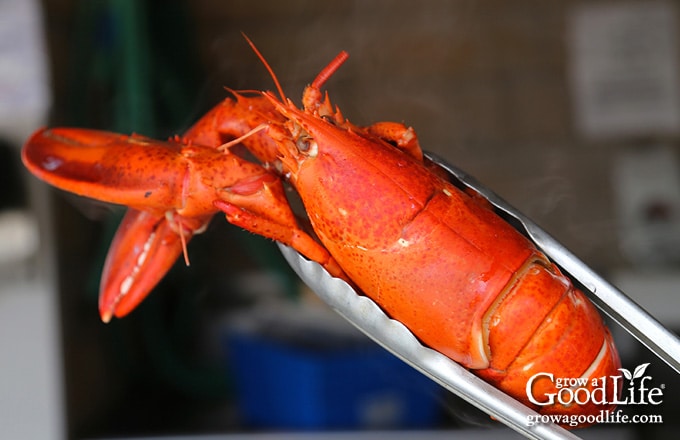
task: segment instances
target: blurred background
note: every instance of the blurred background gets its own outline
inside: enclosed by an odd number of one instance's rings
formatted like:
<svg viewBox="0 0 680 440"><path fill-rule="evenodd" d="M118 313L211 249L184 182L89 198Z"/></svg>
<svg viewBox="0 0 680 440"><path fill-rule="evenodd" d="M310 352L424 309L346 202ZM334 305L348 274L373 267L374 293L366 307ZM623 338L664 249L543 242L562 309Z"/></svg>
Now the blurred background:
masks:
<svg viewBox="0 0 680 440"><path fill-rule="evenodd" d="M189 248L191 268L178 264L139 309L124 319L102 324L97 313L97 290L105 253L123 210L59 192L25 174L18 158L21 145L34 129L46 125L69 125L138 133L162 139L185 130L231 89L273 89L271 79L240 33L248 34L271 64L289 97L297 100L305 85L342 49L351 57L326 85L332 99L352 122L362 125L381 120L403 121L416 129L422 145L477 177L555 236L583 260L620 287L672 330L680 327L680 177L677 158L680 123L678 1L395 0L327 2L304 0L271 1L165 0L0 0L0 302L0 438L62 439L190 436L254 436L275 432L305 432L316 437L350 431L352 438L376 436L376 430L419 430L422 437L515 438L519 437L413 372L334 318L294 276L272 243L238 230L217 216L206 233L195 238ZM626 369L650 361L649 375L665 386L664 403L650 411L665 416L663 425L613 425L578 431L583 437L666 438L680 430L678 377L641 346L614 328Z"/></svg>

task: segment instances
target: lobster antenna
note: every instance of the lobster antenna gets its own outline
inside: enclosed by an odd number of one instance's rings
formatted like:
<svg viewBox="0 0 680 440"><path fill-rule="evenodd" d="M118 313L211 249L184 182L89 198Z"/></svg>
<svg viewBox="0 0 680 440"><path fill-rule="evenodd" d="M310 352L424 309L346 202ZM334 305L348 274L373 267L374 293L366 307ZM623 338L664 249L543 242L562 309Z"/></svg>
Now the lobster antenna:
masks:
<svg viewBox="0 0 680 440"><path fill-rule="evenodd" d="M323 85L339 68L349 57L349 54L345 51L341 51L327 66L322 69L314 80L311 84L312 88L320 89Z"/></svg>
<svg viewBox="0 0 680 440"><path fill-rule="evenodd" d="M259 50L257 48L254 43L250 40L246 34L242 32L243 37L244 37L253 50L265 67L269 73L283 102L287 100L284 93L282 88L273 70Z"/></svg>
<svg viewBox="0 0 680 440"><path fill-rule="evenodd" d="M225 143L216 148L221 151L226 151L234 145L238 144L244 140L250 137L254 134L260 131L264 130L268 128L268 124L262 123L257 126L241 136Z"/></svg>

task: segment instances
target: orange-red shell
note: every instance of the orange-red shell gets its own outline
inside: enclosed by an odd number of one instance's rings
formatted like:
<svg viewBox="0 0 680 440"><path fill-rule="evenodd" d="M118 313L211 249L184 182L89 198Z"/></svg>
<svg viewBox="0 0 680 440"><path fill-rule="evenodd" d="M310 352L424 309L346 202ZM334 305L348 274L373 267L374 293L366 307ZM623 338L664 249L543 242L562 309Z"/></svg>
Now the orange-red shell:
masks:
<svg viewBox="0 0 680 440"><path fill-rule="evenodd" d="M291 181L300 194L315 231L325 246L353 281L391 316L403 323L424 343L469 368L493 384L529 404L525 389L528 378L537 372L551 372L557 377L571 378L616 375L620 363L610 335L593 305L523 236L484 205L428 170L422 163L378 139L371 139L291 108L284 108L285 113L315 145L313 153L295 151L292 144L285 145L283 163L289 168ZM556 406L540 408L542 412L575 412L590 414L606 408L585 405L568 408ZM538 394L552 390L549 384L536 383Z"/></svg>

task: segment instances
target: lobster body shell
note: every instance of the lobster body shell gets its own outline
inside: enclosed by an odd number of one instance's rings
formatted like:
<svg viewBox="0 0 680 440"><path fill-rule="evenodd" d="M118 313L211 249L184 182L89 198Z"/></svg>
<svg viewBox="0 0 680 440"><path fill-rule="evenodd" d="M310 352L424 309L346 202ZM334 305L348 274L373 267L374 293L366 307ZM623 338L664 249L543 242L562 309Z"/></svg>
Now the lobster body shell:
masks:
<svg viewBox="0 0 680 440"><path fill-rule="evenodd" d="M284 154L281 160L304 204L314 230L324 245L352 280L393 318L405 324L422 342L467 367L498 387L529 403L522 395L528 378L539 372L551 371L557 377L597 377L615 373L620 364L611 337L594 307L533 244L483 204L432 172L421 162L386 143L343 128L303 111L281 106L281 110L290 120L290 137L299 136L296 142L286 142L287 136L279 136ZM545 381L535 384L537 395L555 390ZM576 410L557 405L543 411L563 413ZM585 410L596 413L603 407L593 405ZM301 139L308 144L300 151Z"/></svg>

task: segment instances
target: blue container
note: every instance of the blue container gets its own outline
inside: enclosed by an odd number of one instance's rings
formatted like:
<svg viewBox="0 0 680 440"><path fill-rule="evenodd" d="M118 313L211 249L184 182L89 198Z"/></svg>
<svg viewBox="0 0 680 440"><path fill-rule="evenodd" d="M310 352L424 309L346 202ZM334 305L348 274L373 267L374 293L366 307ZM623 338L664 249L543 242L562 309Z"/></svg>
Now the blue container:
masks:
<svg viewBox="0 0 680 440"><path fill-rule="evenodd" d="M318 332L309 331L295 337L268 336L239 333L228 334L227 343L231 371L235 381L241 414L247 424L254 427L303 430L322 429L422 428L431 427L438 420L441 387L368 339L343 341Z"/></svg>

